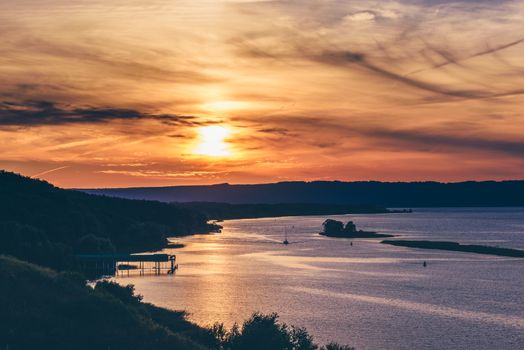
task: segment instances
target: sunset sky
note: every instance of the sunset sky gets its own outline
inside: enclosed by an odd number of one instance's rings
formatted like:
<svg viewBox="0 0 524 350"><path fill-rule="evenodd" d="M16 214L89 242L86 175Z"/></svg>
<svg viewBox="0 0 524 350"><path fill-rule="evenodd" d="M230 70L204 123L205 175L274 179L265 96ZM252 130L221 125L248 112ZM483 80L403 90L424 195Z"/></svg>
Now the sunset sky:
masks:
<svg viewBox="0 0 524 350"><path fill-rule="evenodd" d="M44 179L63 187L118 187L224 183L256 183L295 180L374 180L397 181L430 180L449 181L524 178L524 1L451 1L439 0L351 1L118 0L21 0L0 2L0 168Z"/></svg>

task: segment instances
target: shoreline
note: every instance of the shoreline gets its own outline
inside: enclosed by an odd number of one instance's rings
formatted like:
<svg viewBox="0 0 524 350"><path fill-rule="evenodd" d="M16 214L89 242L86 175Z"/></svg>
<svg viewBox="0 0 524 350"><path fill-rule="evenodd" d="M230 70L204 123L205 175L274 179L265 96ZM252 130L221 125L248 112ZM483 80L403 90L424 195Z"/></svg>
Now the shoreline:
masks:
<svg viewBox="0 0 524 350"><path fill-rule="evenodd" d="M390 245L410 248L414 248L436 250L451 251L471 253L518 258L524 258L524 250L517 249L470 244L461 244L457 242L443 241L413 240L384 240L380 243Z"/></svg>

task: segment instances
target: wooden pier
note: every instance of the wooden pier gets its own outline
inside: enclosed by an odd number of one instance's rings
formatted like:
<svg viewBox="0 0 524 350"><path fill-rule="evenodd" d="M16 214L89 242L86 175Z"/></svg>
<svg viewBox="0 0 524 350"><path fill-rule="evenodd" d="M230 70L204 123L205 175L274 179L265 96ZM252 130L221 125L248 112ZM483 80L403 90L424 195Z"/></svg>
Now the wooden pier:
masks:
<svg viewBox="0 0 524 350"><path fill-rule="evenodd" d="M167 274L174 274L178 267L176 263L176 255L164 254L84 254L76 256L83 270L89 273L97 275L102 275L129 276L135 270L139 275L152 274L156 275Z"/></svg>

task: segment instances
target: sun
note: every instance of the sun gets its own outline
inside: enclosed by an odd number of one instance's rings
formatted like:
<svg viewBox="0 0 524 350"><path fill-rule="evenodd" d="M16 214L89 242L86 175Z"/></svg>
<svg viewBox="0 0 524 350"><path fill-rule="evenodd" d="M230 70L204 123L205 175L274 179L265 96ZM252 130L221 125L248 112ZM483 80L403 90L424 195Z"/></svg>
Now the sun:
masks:
<svg viewBox="0 0 524 350"><path fill-rule="evenodd" d="M214 125L212 126L207 126L198 128L199 139L194 154L207 156L214 157L226 157L231 155L231 151L226 139L231 133L231 130L229 128L222 126Z"/></svg>

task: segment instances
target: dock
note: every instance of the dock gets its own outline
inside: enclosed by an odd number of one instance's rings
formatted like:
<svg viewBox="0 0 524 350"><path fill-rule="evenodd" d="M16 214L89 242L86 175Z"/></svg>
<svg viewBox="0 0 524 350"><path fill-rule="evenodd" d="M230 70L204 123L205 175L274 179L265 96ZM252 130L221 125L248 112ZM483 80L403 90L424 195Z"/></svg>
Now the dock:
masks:
<svg viewBox="0 0 524 350"><path fill-rule="evenodd" d="M137 271L139 275L152 274L156 275L167 274L174 274L179 266L176 263L176 255L164 254L82 254L76 256L81 268L85 271L97 275L102 275L129 276L131 271Z"/></svg>

